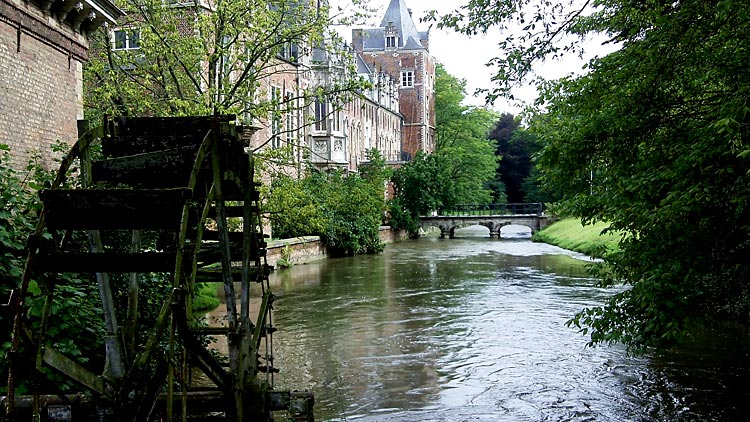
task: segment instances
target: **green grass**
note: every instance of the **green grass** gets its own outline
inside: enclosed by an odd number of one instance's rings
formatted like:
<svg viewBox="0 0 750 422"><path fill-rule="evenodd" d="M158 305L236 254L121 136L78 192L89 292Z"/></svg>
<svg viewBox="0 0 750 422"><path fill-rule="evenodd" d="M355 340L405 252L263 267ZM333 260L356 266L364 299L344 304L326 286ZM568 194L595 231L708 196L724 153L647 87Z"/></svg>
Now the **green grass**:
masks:
<svg viewBox="0 0 750 422"><path fill-rule="evenodd" d="M192 303L194 312L210 311L219 306L220 302L217 296L216 285L213 283L198 283L196 286L196 293Z"/></svg>
<svg viewBox="0 0 750 422"><path fill-rule="evenodd" d="M618 248L618 243L622 236L620 233L610 233L602 235L601 232L610 225L606 223L597 223L592 225L582 226L580 219L570 218L557 221L543 230L535 234L533 240L547 243L567 249L583 253L590 256L597 257L602 257L604 253L613 251Z"/></svg>

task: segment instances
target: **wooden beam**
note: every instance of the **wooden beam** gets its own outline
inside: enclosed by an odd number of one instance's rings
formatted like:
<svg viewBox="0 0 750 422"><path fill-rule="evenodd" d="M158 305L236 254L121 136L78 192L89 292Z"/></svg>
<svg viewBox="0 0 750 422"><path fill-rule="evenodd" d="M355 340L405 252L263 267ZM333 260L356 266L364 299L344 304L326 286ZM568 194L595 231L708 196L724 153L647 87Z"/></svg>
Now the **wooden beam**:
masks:
<svg viewBox="0 0 750 422"><path fill-rule="evenodd" d="M50 346L44 348L43 361L48 365L95 392L101 395L105 395L105 386L104 382L101 378L71 359L56 350Z"/></svg>
<svg viewBox="0 0 750 422"><path fill-rule="evenodd" d="M36 266L43 271L53 273L132 273L173 272L175 268L175 253L144 252L142 253L69 253L38 255L36 259Z"/></svg>
<svg viewBox="0 0 750 422"><path fill-rule="evenodd" d="M57 230L113 230L152 229L175 230L179 229L183 204L191 198L191 191L185 188L171 189L137 190L123 189L74 189L70 190L64 189L43 190L39 193L46 207L46 223L49 228Z"/></svg>
<svg viewBox="0 0 750 422"><path fill-rule="evenodd" d="M188 186L191 172L197 153L197 147L191 146L115 158L92 163L92 177L95 182L106 181L126 184L133 186L155 188L161 188L179 186ZM210 178L210 171L207 167L204 170Z"/></svg>

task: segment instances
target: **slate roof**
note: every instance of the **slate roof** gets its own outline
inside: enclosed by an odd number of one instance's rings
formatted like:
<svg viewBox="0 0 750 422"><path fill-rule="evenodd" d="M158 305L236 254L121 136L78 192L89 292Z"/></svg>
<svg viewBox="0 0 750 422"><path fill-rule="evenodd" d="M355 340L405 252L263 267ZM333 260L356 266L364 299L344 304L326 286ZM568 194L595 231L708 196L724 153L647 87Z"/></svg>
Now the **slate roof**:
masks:
<svg viewBox="0 0 750 422"><path fill-rule="evenodd" d="M410 12L404 0L391 0L379 28L364 29L362 32L363 36L363 50L383 50L385 43L385 28L392 24L398 30L398 49L404 49L411 50L424 48L420 41L429 39L429 32L422 32L418 31Z"/></svg>

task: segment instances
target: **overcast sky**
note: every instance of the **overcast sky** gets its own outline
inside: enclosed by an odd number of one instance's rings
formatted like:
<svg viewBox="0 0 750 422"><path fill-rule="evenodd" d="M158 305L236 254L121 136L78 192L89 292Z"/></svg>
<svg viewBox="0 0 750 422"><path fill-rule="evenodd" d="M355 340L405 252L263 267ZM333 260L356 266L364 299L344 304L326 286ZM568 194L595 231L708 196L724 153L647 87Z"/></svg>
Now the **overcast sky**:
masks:
<svg viewBox="0 0 750 422"><path fill-rule="evenodd" d="M476 105L484 105L484 97L471 98L477 88L493 88L491 76L495 73L485 65L490 59L498 55L499 49L497 45L503 34L496 30L483 37L474 37L470 38L452 31L440 30L433 27L430 31L430 52L445 68L451 75L467 80L468 103ZM407 6L412 10L414 20L419 31L426 31L430 24L419 22L427 10L435 9L440 13L446 13L466 2L465 0L406 0ZM546 78L559 78L571 72L580 73L585 61L572 56L564 60L539 64L534 68L537 74ZM369 0L368 5L378 11L369 20L368 26L379 26L390 0ZM514 89L514 97L531 103L536 97L536 89L530 85ZM492 107L498 111L518 114L522 109L522 105L499 99ZM351 29L338 31L349 40L351 36ZM332 0L332 5L350 3L345 0ZM597 47L592 50L601 51Z"/></svg>

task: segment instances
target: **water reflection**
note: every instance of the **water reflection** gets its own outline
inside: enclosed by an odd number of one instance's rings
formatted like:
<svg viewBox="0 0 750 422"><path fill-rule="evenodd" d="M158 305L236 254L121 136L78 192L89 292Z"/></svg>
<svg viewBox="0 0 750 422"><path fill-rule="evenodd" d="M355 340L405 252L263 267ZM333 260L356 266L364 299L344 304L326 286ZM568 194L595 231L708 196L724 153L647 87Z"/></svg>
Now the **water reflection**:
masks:
<svg viewBox="0 0 750 422"><path fill-rule="evenodd" d="M411 421L668 420L734 420L748 410L747 348L729 358L719 349L655 357L629 358L621 347L586 349L586 339L564 324L580 308L600 303L610 293L595 287L584 271L587 258L526 240L500 241L482 237L452 239L423 239L389 246L382 255L326 260L277 272L272 279L277 296L275 323L281 330L275 334L276 363L283 369L277 377L277 387L308 388L316 393L316 420Z"/></svg>

